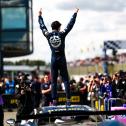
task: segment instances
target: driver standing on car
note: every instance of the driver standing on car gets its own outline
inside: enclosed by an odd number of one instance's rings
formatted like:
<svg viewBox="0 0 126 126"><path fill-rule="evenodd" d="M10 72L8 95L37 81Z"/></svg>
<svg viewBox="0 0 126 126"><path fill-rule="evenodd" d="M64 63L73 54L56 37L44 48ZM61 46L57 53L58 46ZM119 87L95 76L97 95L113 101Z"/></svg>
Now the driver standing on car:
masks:
<svg viewBox="0 0 126 126"><path fill-rule="evenodd" d="M52 31L50 32L48 31L43 19L42 10L39 11L38 21L43 34L47 39L52 53L51 60L51 80L52 78L51 86L51 90L53 102L52 104L55 106L57 105L57 82L58 74L60 74L61 75L65 86L66 98L66 106L70 106L71 105L70 100L70 90L69 77L67 67L67 63L65 53L65 39L68 33L70 32L74 25L76 20L77 14L79 10L77 7L69 22L66 28L62 31L61 30L61 23L58 21L53 21L51 24Z"/></svg>

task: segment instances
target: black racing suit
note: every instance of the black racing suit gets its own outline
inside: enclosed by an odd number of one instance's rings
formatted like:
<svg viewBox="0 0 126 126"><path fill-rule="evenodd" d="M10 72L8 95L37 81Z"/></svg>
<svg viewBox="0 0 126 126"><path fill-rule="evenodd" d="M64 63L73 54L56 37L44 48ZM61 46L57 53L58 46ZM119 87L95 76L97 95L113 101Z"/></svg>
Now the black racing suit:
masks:
<svg viewBox="0 0 126 126"><path fill-rule="evenodd" d="M40 25L40 29L42 30L43 35L47 38L48 42L49 45L52 52L51 61L51 68L52 84L52 98L54 101L57 97L57 82L58 72L60 72L60 76L61 75L65 86L66 98L69 99L70 99L70 92L69 77L68 73L66 60L65 53L65 38L66 36L70 31L72 29L76 19L77 13L74 13L70 21L67 26L64 30L65 31L58 32L60 31L56 31L48 32L48 31L44 23L42 16L41 17L40 15L38 20Z"/></svg>

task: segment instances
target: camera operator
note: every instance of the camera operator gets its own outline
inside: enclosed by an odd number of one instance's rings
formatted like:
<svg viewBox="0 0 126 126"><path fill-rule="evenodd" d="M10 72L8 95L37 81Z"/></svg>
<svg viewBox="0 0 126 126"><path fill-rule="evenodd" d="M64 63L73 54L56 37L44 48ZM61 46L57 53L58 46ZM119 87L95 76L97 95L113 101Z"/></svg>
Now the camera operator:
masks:
<svg viewBox="0 0 126 126"><path fill-rule="evenodd" d="M18 103L17 110L17 115L28 115L32 113L34 108L34 99L33 95L34 96L31 86L31 82L28 78L29 75L28 74L20 73L17 78L16 83L17 81L16 88L16 95Z"/></svg>

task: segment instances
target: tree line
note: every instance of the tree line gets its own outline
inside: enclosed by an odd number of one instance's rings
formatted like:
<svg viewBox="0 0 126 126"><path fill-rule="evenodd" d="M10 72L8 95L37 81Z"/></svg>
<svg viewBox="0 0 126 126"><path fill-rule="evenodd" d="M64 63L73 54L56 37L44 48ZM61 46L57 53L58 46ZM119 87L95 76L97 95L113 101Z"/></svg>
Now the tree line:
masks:
<svg viewBox="0 0 126 126"><path fill-rule="evenodd" d="M50 65L45 62L46 61L40 60L34 60L24 59L26 60L14 61L16 62L8 61L4 61L4 65L23 65L34 66L38 65L36 66L41 66Z"/></svg>

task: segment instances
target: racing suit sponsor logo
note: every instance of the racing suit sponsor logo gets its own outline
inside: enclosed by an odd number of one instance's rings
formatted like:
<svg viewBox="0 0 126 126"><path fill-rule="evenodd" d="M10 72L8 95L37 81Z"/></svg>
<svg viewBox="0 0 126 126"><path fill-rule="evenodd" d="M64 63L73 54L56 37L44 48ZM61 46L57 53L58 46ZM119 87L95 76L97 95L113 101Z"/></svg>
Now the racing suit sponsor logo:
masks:
<svg viewBox="0 0 126 126"><path fill-rule="evenodd" d="M52 47L57 48L61 45L61 38L58 36L54 35L50 37L49 41Z"/></svg>

